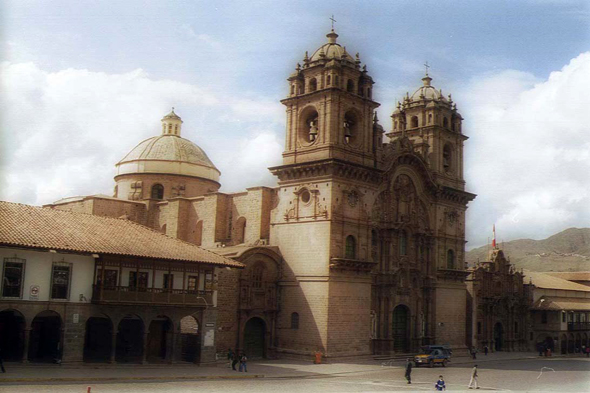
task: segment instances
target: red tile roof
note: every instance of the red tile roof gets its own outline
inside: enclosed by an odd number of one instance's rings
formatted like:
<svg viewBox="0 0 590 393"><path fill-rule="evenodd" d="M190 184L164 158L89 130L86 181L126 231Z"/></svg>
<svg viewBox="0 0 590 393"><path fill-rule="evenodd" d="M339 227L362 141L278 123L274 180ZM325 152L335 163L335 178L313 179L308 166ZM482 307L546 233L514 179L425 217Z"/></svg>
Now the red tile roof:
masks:
<svg viewBox="0 0 590 393"><path fill-rule="evenodd" d="M173 238L129 220L96 216L14 203L0 201L0 246L22 247L45 250L51 249L59 251L87 254L122 255L154 259L184 261L239 268L244 268L243 264L186 242Z"/></svg>

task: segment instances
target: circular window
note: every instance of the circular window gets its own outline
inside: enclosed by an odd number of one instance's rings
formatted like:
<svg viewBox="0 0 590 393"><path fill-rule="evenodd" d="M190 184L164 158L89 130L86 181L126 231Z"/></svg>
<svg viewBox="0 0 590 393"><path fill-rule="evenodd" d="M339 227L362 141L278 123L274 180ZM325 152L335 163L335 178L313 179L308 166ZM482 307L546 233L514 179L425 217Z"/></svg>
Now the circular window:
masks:
<svg viewBox="0 0 590 393"><path fill-rule="evenodd" d="M306 190L301 193L301 201L304 203L308 203L310 201L311 197L310 192Z"/></svg>

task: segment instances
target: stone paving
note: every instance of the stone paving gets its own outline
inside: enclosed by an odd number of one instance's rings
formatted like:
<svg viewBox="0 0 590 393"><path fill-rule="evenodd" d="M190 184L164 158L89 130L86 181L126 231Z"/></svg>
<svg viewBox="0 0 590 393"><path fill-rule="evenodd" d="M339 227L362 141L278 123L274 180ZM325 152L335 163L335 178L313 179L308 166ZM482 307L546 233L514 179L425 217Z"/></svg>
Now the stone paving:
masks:
<svg viewBox="0 0 590 393"><path fill-rule="evenodd" d="M89 364L67 365L49 365L10 363L6 363L7 374L0 374L0 383L23 383L30 382L34 383L51 382L95 382L142 381L239 379L244 378L310 378L334 375L353 375L382 369L386 367L403 367L405 362L405 355L396 358L375 360L374 358L337 360L322 364L313 364L311 360L307 361L287 359L275 360L261 360L248 362L248 372L237 372L220 363L210 366L196 366L188 364L164 365L97 365ZM537 353L527 352L496 352L485 356L481 353L477 359L478 363L506 360L523 359L535 359L539 357ZM449 367L455 364L471 364L473 360L467 357L454 357Z"/></svg>

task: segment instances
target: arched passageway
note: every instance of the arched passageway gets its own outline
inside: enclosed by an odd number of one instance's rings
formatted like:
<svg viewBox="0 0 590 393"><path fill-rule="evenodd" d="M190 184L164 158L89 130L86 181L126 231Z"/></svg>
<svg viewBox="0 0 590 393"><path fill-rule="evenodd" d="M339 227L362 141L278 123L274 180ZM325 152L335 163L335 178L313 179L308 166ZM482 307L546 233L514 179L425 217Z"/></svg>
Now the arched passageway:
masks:
<svg viewBox="0 0 590 393"><path fill-rule="evenodd" d="M169 352L169 348L171 348L172 332L172 323L168 317L164 316L158 316L156 319L152 320L149 326L147 349L147 357L148 361L153 362L163 361L168 359Z"/></svg>
<svg viewBox="0 0 590 393"><path fill-rule="evenodd" d="M560 344L561 348L561 354L567 354L568 342L567 337L566 335L562 335Z"/></svg>
<svg viewBox="0 0 590 393"><path fill-rule="evenodd" d="M494 329L494 347L495 351L502 351L503 347L503 328L502 324L499 322L495 324Z"/></svg>
<svg viewBox="0 0 590 393"><path fill-rule="evenodd" d="M181 360L186 362L197 363L200 358L200 331L197 319L189 315L181 319L180 324L181 357Z"/></svg>
<svg viewBox="0 0 590 393"><path fill-rule="evenodd" d="M112 349L112 340L113 326L111 320L105 316L90 317L86 323L86 328L84 348L84 362L109 362Z"/></svg>
<svg viewBox="0 0 590 393"><path fill-rule="evenodd" d="M243 350L248 357L249 358L265 358L265 343L266 323L260 318L256 317L249 319L245 326L244 333L244 341Z"/></svg>
<svg viewBox="0 0 590 393"><path fill-rule="evenodd" d="M5 310L0 313L0 348L2 351L2 358L6 361L20 361L23 359L24 341L25 320L23 316L19 311L13 310Z"/></svg>
<svg viewBox="0 0 590 393"><path fill-rule="evenodd" d="M38 314L32 321L31 327L28 358L32 362L57 362L61 360L61 331L62 323L60 315L54 311L47 310Z"/></svg>
<svg viewBox="0 0 590 393"><path fill-rule="evenodd" d="M575 340L573 334L570 334L568 338L568 353L574 353L575 347Z"/></svg>
<svg viewBox="0 0 590 393"><path fill-rule="evenodd" d="M393 310L392 323L392 337L394 341L393 345L395 352L407 352L410 350L409 346L410 342L409 335L409 324L410 320L409 315L409 309L405 306L399 305Z"/></svg>
<svg viewBox="0 0 590 393"><path fill-rule="evenodd" d="M116 352L116 362L141 362L143 359L143 349L144 327L143 321L138 317L134 315L128 315L120 321L118 328Z"/></svg>

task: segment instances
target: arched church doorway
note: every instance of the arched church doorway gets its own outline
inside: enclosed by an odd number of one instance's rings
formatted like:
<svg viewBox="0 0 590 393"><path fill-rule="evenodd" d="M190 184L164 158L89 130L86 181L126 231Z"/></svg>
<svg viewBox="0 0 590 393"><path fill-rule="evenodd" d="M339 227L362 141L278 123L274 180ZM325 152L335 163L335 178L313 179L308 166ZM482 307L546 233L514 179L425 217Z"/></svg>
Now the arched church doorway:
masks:
<svg viewBox="0 0 590 393"><path fill-rule="evenodd" d="M47 310L38 314L32 321L29 345L29 352L28 357L31 362L55 362L61 359L61 327L62 323L60 315L54 311Z"/></svg>
<svg viewBox="0 0 590 393"><path fill-rule="evenodd" d="M116 362L141 362L143 357L143 348L144 326L143 321L138 316L132 315L128 315L121 320L118 326L116 354Z"/></svg>
<svg viewBox="0 0 590 393"><path fill-rule="evenodd" d="M15 310L5 310L0 313L0 347L2 351L2 359L8 361L21 361L23 358L25 321L24 316L19 312Z"/></svg>
<svg viewBox="0 0 590 393"><path fill-rule="evenodd" d="M158 316L156 319L152 320L149 326L147 349L147 361L154 362L162 361L167 359L168 351L172 338L172 323L168 317L164 316Z"/></svg>
<svg viewBox="0 0 590 393"><path fill-rule="evenodd" d="M199 324L196 318L189 315L181 319L180 324L181 348L181 360L186 362L197 363L199 362L200 352L200 333Z"/></svg>
<svg viewBox="0 0 590 393"><path fill-rule="evenodd" d="M499 322L495 324L494 329L494 345L495 351L502 351L503 345L503 328L502 324Z"/></svg>
<svg viewBox="0 0 590 393"><path fill-rule="evenodd" d="M246 324L244 332L244 341L243 350L249 358L263 358L265 355L265 339L266 323L260 318L256 317L250 319Z"/></svg>
<svg viewBox="0 0 590 393"><path fill-rule="evenodd" d="M396 352L408 352L410 348L409 347L410 340L409 337L409 309L405 306L399 305L393 310L392 325L392 337L394 341L393 347Z"/></svg>
<svg viewBox="0 0 590 393"><path fill-rule="evenodd" d="M86 323L86 329L84 349L84 362L109 362L112 348L112 336L113 326L111 320L105 316L90 317Z"/></svg>

